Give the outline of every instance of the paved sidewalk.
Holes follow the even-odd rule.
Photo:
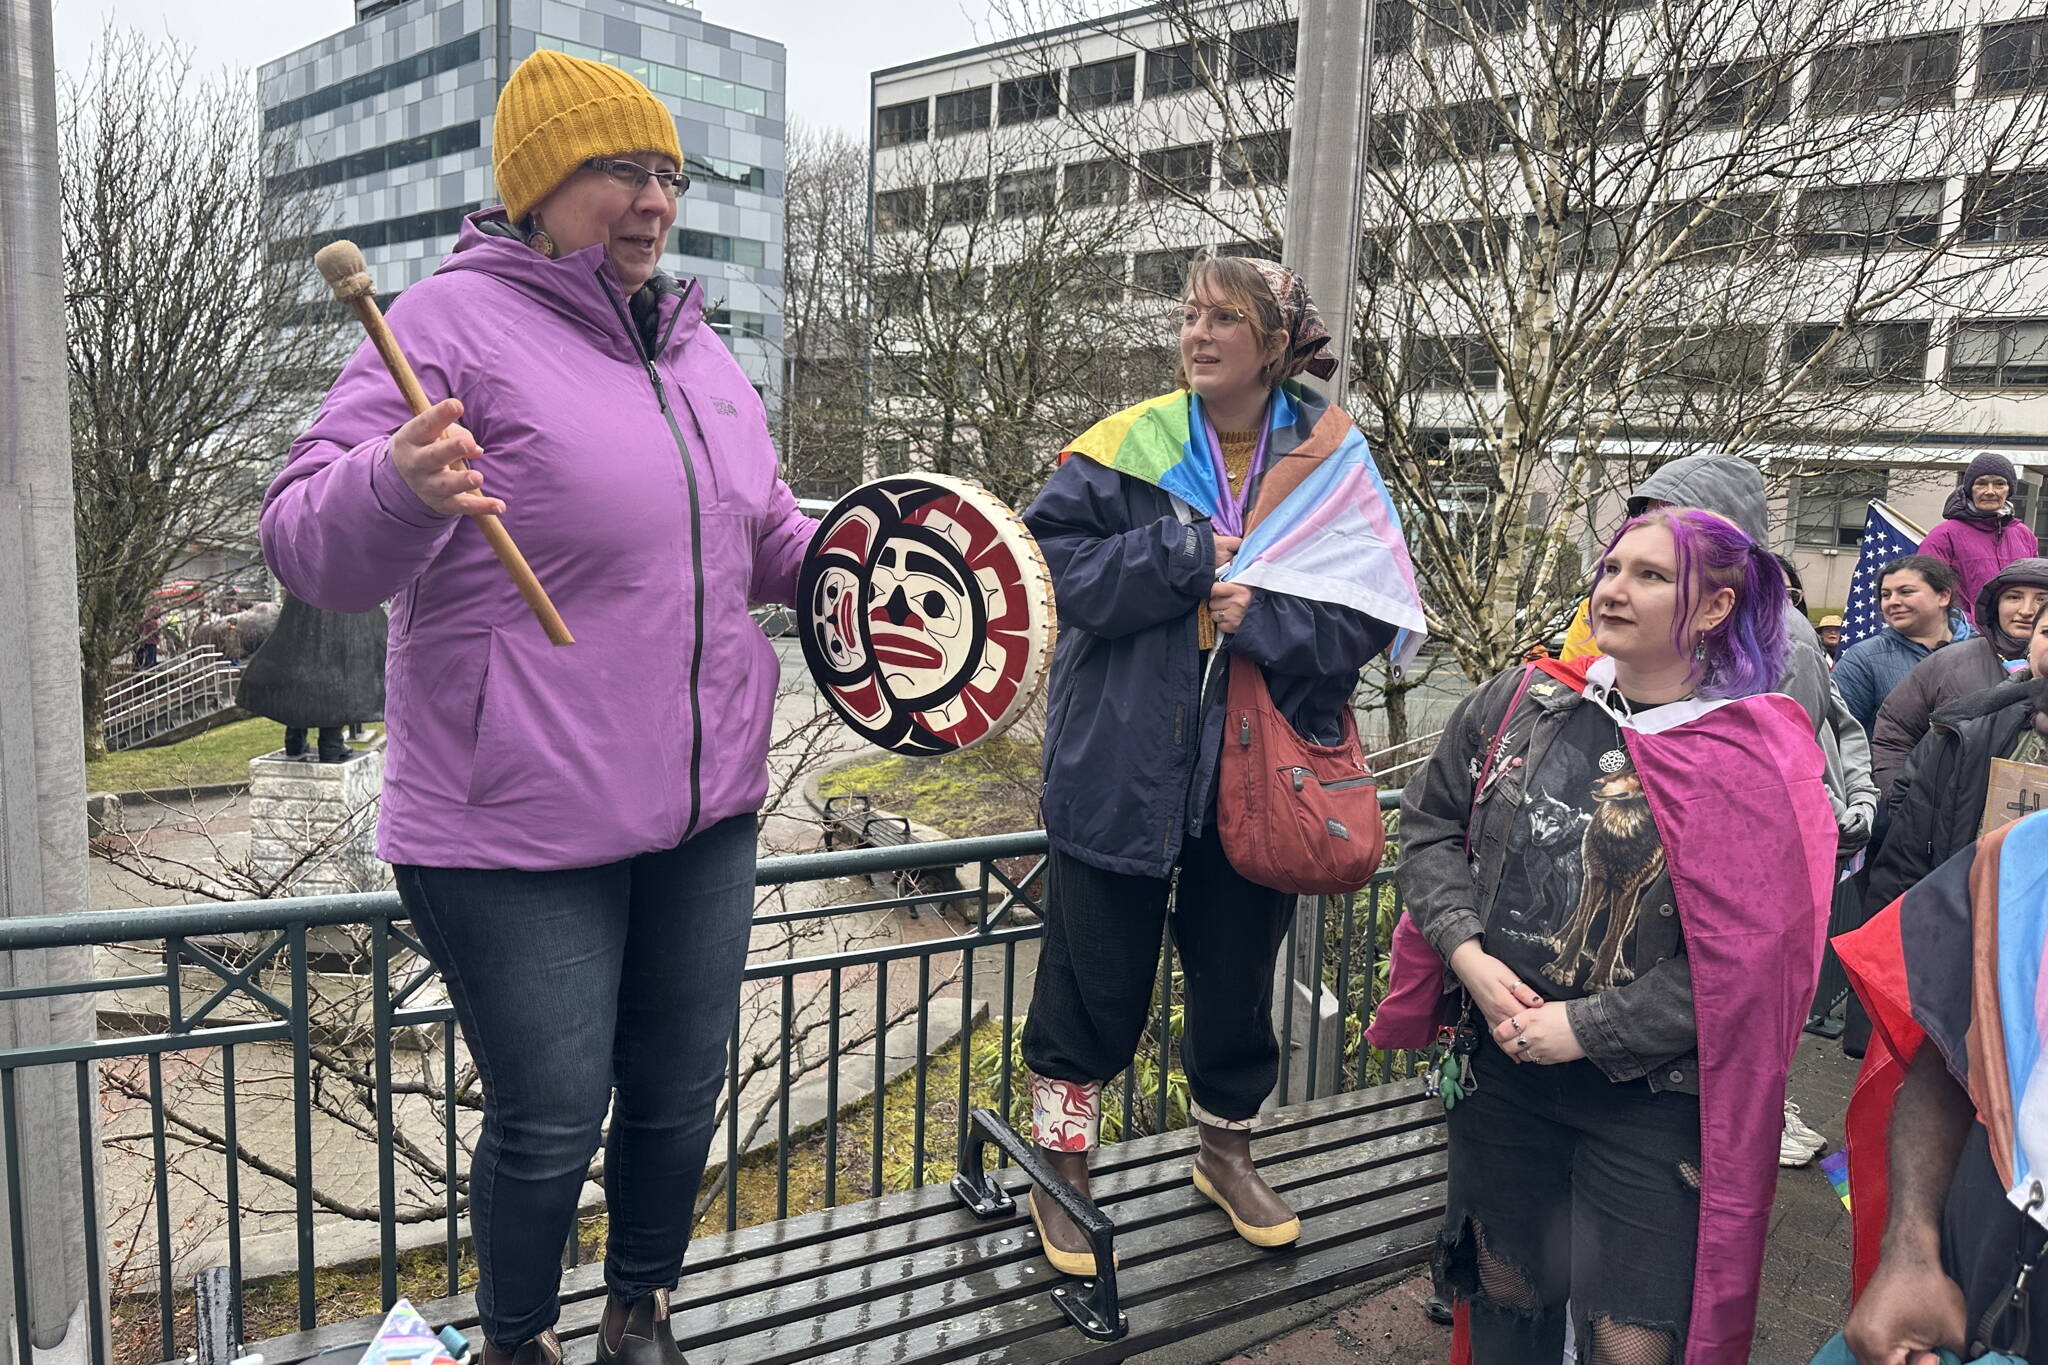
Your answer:
[[[1781,1171],[1763,1275],[1758,1328],[1750,1359],[1753,1365],[1803,1365],[1838,1328],[1846,1310],[1849,1280],[1850,1235],[1848,1214],[1816,1166]],[[1427,1274],[1420,1272],[1392,1286],[1372,1291],[1314,1321],[1229,1358],[1225,1365],[1321,1365],[1325,1362],[1370,1362],[1374,1365],[1409,1365],[1447,1358],[1450,1333],[1425,1320],[1419,1306],[1430,1290]],[[1836,1042],[1804,1036],[1792,1071],[1790,1089],[1807,1122],[1830,1139],[1831,1151],[1839,1147],[1844,1115],[1858,1064],[1843,1056]]]

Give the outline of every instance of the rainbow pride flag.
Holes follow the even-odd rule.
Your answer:
[[[1389,655],[1397,670],[1410,665],[1427,636],[1425,614],[1399,515],[1362,434],[1343,412],[1289,385],[1276,389],[1269,410],[1268,452],[1252,527],[1223,578],[1253,587],[1349,607],[1397,628]],[[1213,516],[1222,499],[1221,472],[1200,429],[1199,399],[1182,389],[1138,404],[1090,427],[1061,454],[1088,458],[1178,497],[1200,516]]]

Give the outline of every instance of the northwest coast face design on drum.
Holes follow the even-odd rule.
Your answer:
[[[803,569],[798,594],[804,610],[803,648],[813,672],[834,707],[866,739],[900,753],[937,754],[963,747],[1000,729],[1034,690],[1041,662],[1033,650],[1043,626],[1034,620],[1023,567],[991,514],[957,490],[919,476],[901,476],[856,489],[822,522]]]

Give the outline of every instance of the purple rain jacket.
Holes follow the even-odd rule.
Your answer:
[[[814,523],[800,515],[779,473],[761,401],[717,335],[704,325],[701,286],[659,276],[629,302],[598,245],[552,260],[501,234],[502,209],[471,215],[450,257],[393,305],[389,321],[430,400],[454,394],[482,451],[486,492],[505,501],[504,523],[576,638],[574,646],[551,646],[474,523],[427,509],[392,466],[387,447],[409,409],[367,342],[350,360],[265,496],[260,532],[266,561],[289,591],[326,610],[362,611],[392,600],[387,671],[387,767],[376,848],[391,863],[536,870],[594,866],[673,846],[718,820],[758,809],[767,789],[766,757],[779,657],[747,612],[751,601],[789,602]]]

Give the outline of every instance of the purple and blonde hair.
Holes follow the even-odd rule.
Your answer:
[[[1648,525],[1664,525],[1672,534],[1677,558],[1677,600],[1673,642],[1681,654],[1692,655],[1695,643],[1687,629],[1700,601],[1725,586],[1735,592],[1734,606],[1721,623],[1697,638],[1705,656],[1694,660],[1692,677],[1698,693],[1711,698],[1740,698],[1773,689],[1783,675],[1790,646],[1785,624],[1788,583],[1776,557],[1726,518],[1695,507],[1662,507],[1628,519],[1604,550],[1592,581],[1596,588],[1617,543],[1633,530]]]

